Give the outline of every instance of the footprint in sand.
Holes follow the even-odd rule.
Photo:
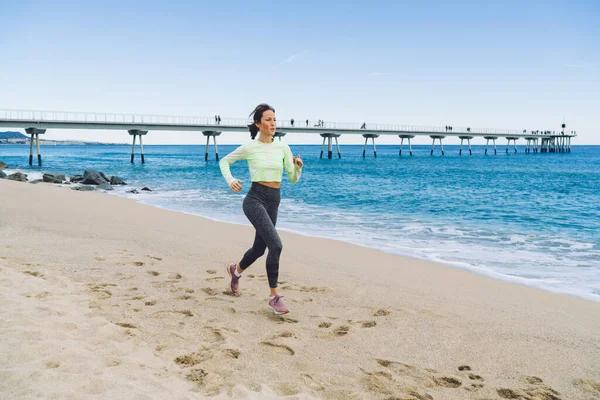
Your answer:
[[[260,342],[260,344],[271,347],[279,349],[282,349],[284,353],[286,353],[290,355],[295,355],[295,351],[289,346],[282,344],[278,344],[273,342],[267,341],[262,341],[264,342]]]
[[[380,309],[376,311],[371,315],[376,316],[385,316],[390,315],[391,312],[385,309]]]
[[[128,263],[135,266],[144,266],[145,264],[144,262],[140,261],[135,261]]]
[[[457,388],[461,386],[463,382],[455,378],[442,376],[444,377],[434,377],[434,382],[439,386],[441,386],[451,388]]]
[[[287,286],[283,286],[282,289],[286,290],[290,290],[302,292],[317,293],[329,293],[332,291],[328,288],[324,287],[310,286],[288,285]]]
[[[153,306],[157,304],[157,300],[151,300],[144,303],[146,304],[144,305],[149,306]]]
[[[30,271],[28,270],[23,272],[23,273],[26,274],[36,277],[43,277],[43,276],[40,272],[36,271]]]
[[[320,328],[327,328],[331,327],[332,323],[328,322],[322,322],[317,326]]]
[[[159,272],[155,271],[148,271],[148,275],[149,274],[153,276],[159,276],[160,274]]]
[[[471,371],[471,367],[467,365],[461,365],[463,366],[459,366],[458,369],[460,371]]]
[[[201,289],[203,292],[210,296],[216,296],[218,293],[219,295],[219,290],[212,288],[211,288],[206,287]]]
[[[176,298],[179,300],[187,300],[194,299],[194,297],[190,295],[183,295]]]
[[[271,336],[271,339],[284,338],[289,338],[294,337],[294,334],[292,332],[288,331],[283,331],[285,332],[278,333]]]
[[[209,274],[216,274],[217,272],[216,270],[210,269],[205,271]]]
[[[175,280],[181,279],[182,277],[182,275],[178,273],[171,273],[168,275],[168,279]]]
[[[468,375],[469,379],[473,380],[484,381],[484,378],[476,374],[472,374],[472,373]]]
[[[370,328],[375,326],[378,324],[374,321],[364,321],[361,326],[364,328]]]
[[[284,315],[275,314],[270,310],[261,310],[260,313],[267,316],[269,320],[274,321],[278,323],[298,323],[299,321],[297,320]]]
[[[210,281],[221,280],[225,279],[224,277],[216,276],[217,277],[213,277],[205,278],[206,281]]]
[[[92,292],[97,294],[98,299],[103,300],[107,299],[112,297],[112,292],[108,290],[103,286],[97,285],[93,285],[88,289]]]
[[[345,325],[342,325],[334,330],[333,333],[337,336],[344,336],[349,333],[350,327]]]
[[[228,349],[224,350],[224,352],[227,356],[232,358],[237,359],[240,357],[241,353],[239,350],[235,349]]]
[[[104,261],[107,260],[103,257],[95,257],[95,260],[98,261]]]
[[[189,366],[193,366],[199,364],[212,358],[213,356],[209,350],[205,350],[203,351],[190,353],[185,355],[176,357],[174,361],[177,364],[184,367]]]
[[[51,361],[47,361],[45,364],[47,368],[52,369],[57,368],[61,365],[60,364],[59,362]]]
[[[146,256],[148,257],[155,260],[160,261],[162,261],[162,258],[161,257],[157,257],[149,255]]]
[[[470,386],[467,386],[466,385],[465,390],[470,391],[476,391],[481,389],[485,386],[482,384],[471,384]]]
[[[130,323],[120,322],[115,324],[121,327],[133,329],[138,327]]]

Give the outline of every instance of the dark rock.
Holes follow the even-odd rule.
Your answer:
[[[0,179],[4,179],[8,177],[7,176],[1,169],[0,171]]]
[[[8,176],[9,181],[10,180],[19,181],[23,182],[27,182],[28,181],[27,176],[28,175],[20,172],[18,172]]]
[[[7,166],[4,162],[0,162],[0,168],[7,168]]]
[[[81,175],[75,175],[70,177],[70,182],[79,182],[83,180],[83,176]]]
[[[92,191],[96,190],[95,187],[91,186],[75,186],[71,187],[72,190],[81,191]]]
[[[132,190],[127,191],[127,193],[137,194],[139,193],[136,189],[132,189]]]
[[[98,189],[103,190],[114,190],[112,186],[108,183],[103,183],[98,186]]]
[[[140,190],[143,191],[153,191],[147,187],[144,187]]]
[[[35,179],[35,180],[28,182],[34,184],[40,183],[45,181],[42,179]]]
[[[43,174],[43,180],[44,182],[57,183],[61,183],[66,180],[65,175],[61,174],[56,174],[47,173]]]
[[[108,183],[110,182],[102,172],[100,172],[93,170],[86,170],[85,172],[84,170],[83,178],[81,182],[82,184],[86,184],[99,185],[103,183]]]
[[[112,176],[110,180],[110,184],[113,185],[126,185],[128,184],[119,177],[117,176]]]

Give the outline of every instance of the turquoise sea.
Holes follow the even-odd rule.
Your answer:
[[[406,145],[402,157],[398,156],[398,146],[379,145],[376,159],[368,149],[366,158],[362,157],[362,145],[341,145],[342,159],[319,159],[320,145],[292,145],[292,152],[301,154],[306,166],[298,185],[283,183],[278,228],[307,235],[337,239],[398,254],[439,262],[455,268],[462,268],[495,278],[600,301],[600,146],[574,146],[569,154],[525,154],[523,145],[517,154],[504,152],[501,146],[498,155],[484,155],[484,146],[473,146],[474,156],[458,156],[458,146],[445,146],[446,156],[429,156],[430,146],[414,146],[414,156],[409,158]],[[203,145],[145,146],[146,162],[143,166],[137,156],[136,164],[130,164],[130,145],[42,146],[43,167],[28,166],[29,146],[3,144],[0,148],[0,160],[9,165],[8,173],[19,170],[29,174],[29,180],[39,178],[45,172],[80,174],[86,169],[95,169],[124,178],[130,186],[116,188],[111,194],[134,198],[143,203],[232,223],[249,224],[241,209],[242,200],[250,185],[246,162],[238,162],[231,167],[234,176],[247,181],[241,194],[232,193],[221,176],[214,154],[205,162]],[[126,190],[149,186],[154,191],[128,195]],[[238,146],[222,145],[219,147],[221,158]]]

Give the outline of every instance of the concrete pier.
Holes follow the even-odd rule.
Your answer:
[[[497,154],[496,141],[499,138],[496,136],[484,136],[484,139],[486,139],[486,145],[485,152],[486,156],[488,152],[489,141],[492,140],[493,142],[494,152],[495,156]]]
[[[338,158],[341,159],[341,154],[338,141],[338,136],[339,138],[340,134],[326,133],[320,134],[320,136],[323,137],[323,142],[321,151],[320,156],[322,159],[325,143],[326,138],[328,142],[328,159],[332,159],[332,139],[335,139],[337,151],[338,153]]]
[[[433,155],[434,151],[435,143],[436,139],[439,140],[441,151],[442,157],[444,154],[444,152],[442,140],[443,139],[447,136],[443,135],[430,135],[430,138],[432,138],[432,146],[430,155]]]
[[[411,157],[413,155],[412,150],[411,139],[415,137],[414,135],[398,135],[401,140],[401,142],[399,152],[400,157],[402,154],[403,145],[404,139],[407,139],[408,141],[409,149],[409,153]]]
[[[209,145],[210,139],[212,136],[213,140],[215,153],[216,160],[219,161],[219,158],[217,142],[216,137],[220,135],[221,135],[222,132],[214,131],[202,131],[202,133],[206,138],[205,160],[206,161],[208,161]]]
[[[45,133],[47,129],[42,129],[31,127],[25,129],[26,133],[30,135],[30,149],[29,164],[31,167],[33,160],[33,153],[34,139],[35,139],[37,150],[38,166],[42,166],[41,152],[40,148],[39,135]]]
[[[329,122],[307,120],[300,124],[293,124],[291,120],[278,120],[278,128],[286,132],[277,132],[275,136],[280,140],[285,133],[306,134],[319,134],[324,138],[320,156],[322,158],[326,139],[328,142],[328,158],[333,158],[332,139],[336,139],[338,158],[342,158],[337,138],[342,134],[364,136],[368,145],[368,138],[372,138],[375,157],[376,151],[374,139],[380,136],[397,136],[401,139],[399,155],[402,155],[404,139],[409,140],[409,148],[412,156],[412,138],[429,136],[433,140],[431,154],[435,153],[435,140],[439,140],[441,151],[444,156],[443,139],[447,137],[457,137],[461,139],[461,154],[464,140],[468,140],[469,150],[472,155],[470,139],[486,138],[485,154],[487,154],[490,140],[494,142],[494,153],[497,154],[496,139],[504,136],[508,141],[507,151],[511,140],[516,151],[516,140],[521,138],[528,141],[526,153],[536,152],[549,153],[569,153],[571,149],[571,139],[577,136],[576,131],[566,132],[566,123],[562,124],[560,133],[556,134],[551,130],[530,131],[519,129],[506,129],[459,127],[425,126],[392,124]],[[181,131],[204,132],[207,139],[206,161],[208,157],[208,146],[210,142],[210,136],[213,136],[216,158],[219,159],[216,138],[217,134],[205,134],[209,132],[243,132],[247,134],[249,120],[245,118],[225,119],[216,123],[213,117],[197,117],[109,113],[0,109],[0,126],[8,128],[26,128],[31,137],[38,142],[38,162],[41,166],[41,154],[39,148],[39,135],[50,129],[128,130],[133,137],[132,150],[132,162],[134,158],[135,143],[139,135],[142,162],[145,162],[143,151],[142,136],[149,131]],[[33,162],[33,142],[30,148],[30,161]],[[363,152],[366,157],[366,145]]]
[[[535,153],[539,152],[538,151],[538,139],[536,138],[525,138],[527,143],[526,144],[526,148],[525,152],[527,153],[531,153],[532,151]]]
[[[515,153],[517,153],[516,141],[520,138],[517,137],[508,136],[506,137],[507,141],[506,153],[508,153],[508,151],[510,144],[511,140],[513,142],[514,152]]]
[[[462,151],[463,141],[466,140],[467,140],[468,143],[469,155],[472,155],[472,152],[470,140],[473,139],[473,136],[459,136],[459,137],[461,140],[459,155],[462,155]]]
[[[373,150],[374,152],[374,157],[377,157],[376,148],[375,139],[379,137],[379,135],[377,134],[364,134],[362,135],[365,139],[365,142],[363,150],[363,158],[365,157],[368,139],[372,139]]]
[[[131,163],[135,163],[134,162],[135,147],[136,137],[139,136],[139,144],[142,164],[146,163],[145,162],[144,152],[143,149],[142,136],[146,135],[148,131],[141,130],[137,129],[131,129],[127,131],[129,132],[129,134],[133,136],[132,146],[131,157]]]

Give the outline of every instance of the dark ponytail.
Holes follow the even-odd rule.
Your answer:
[[[251,139],[253,139],[254,140],[256,136],[257,135],[259,130],[257,126],[253,123],[248,125],[248,128],[250,132]]]
[[[274,108],[267,104],[261,103],[250,113],[249,117],[252,117],[254,123],[248,124],[248,130],[249,128],[251,139],[255,139],[256,135],[258,134],[259,130],[256,124],[261,122],[262,117],[264,112],[270,110],[275,112]]]

